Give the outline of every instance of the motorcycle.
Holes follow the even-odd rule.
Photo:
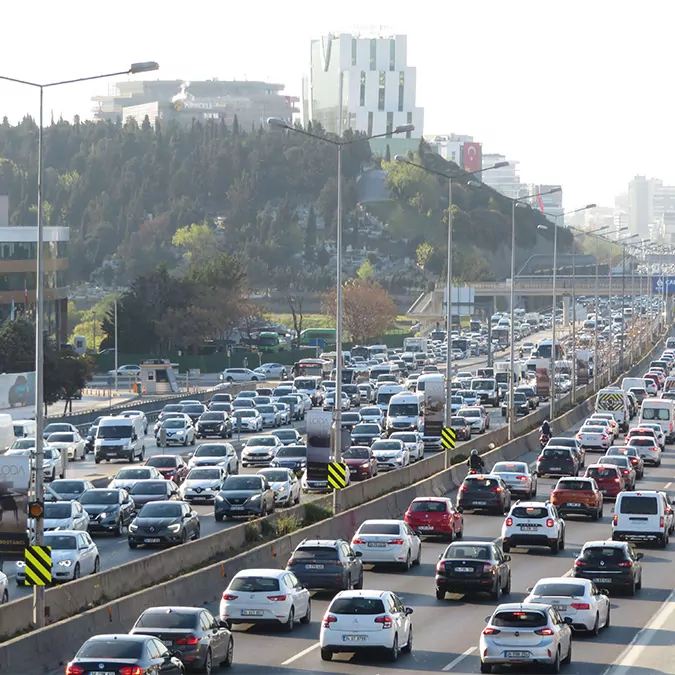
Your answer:
[[[541,434],[540,437],[540,441],[541,449],[544,449],[545,447],[551,439],[551,435],[549,434]]]

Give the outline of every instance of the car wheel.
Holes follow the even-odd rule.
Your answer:
[[[363,589],[363,582],[364,580],[363,575],[363,571],[361,571],[361,574],[358,582],[354,583],[353,589],[355,590],[359,590]]]
[[[291,607],[287,621],[284,624],[284,628],[286,632],[292,632],[294,628],[295,624],[295,616],[294,609],[295,608]]]
[[[222,522],[224,517],[223,514],[219,513],[215,513],[214,515],[216,522]]]
[[[559,550],[559,541],[557,540],[551,544],[550,549],[552,554],[554,555],[558,554]]]
[[[551,665],[550,672],[555,673],[560,673],[561,667],[561,663],[560,652],[559,649],[556,653],[556,656],[554,661]]]
[[[604,628],[609,628],[611,624],[611,606],[608,604],[606,619],[604,626]]]
[[[306,625],[310,624],[311,620],[311,601],[308,601],[307,611],[306,612],[305,616],[300,619],[300,623],[304,625]]]
[[[406,559],[406,561],[402,564],[404,571],[408,571],[411,569],[412,563],[410,551],[408,551]]]
[[[590,634],[595,637],[599,636],[600,629],[600,625],[599,614],[596,614],[594,624],[591,630],[590,629]]]
[[[405,653],[411,653],[413,649],[413,629],[411,624],[411,626],[408,634],[408,638],[405,646],[403,647],[402,647],[401,651]]]
[[[203,668],[202,666],[201,672],[207,675],[212,675],[212,653],[208,649],[205,657]]]
[[[491,599],[498,602],[500,600],[502,592],[502,588],[498,578],[495,583],[495,587],[491,590],[490,595]]]
[[[391,663],[398,661],[399,652],[399,648],[398,635],[395,634],[392,647],[388,651],[388,659]]]
[[[331,661],[332,659],[332,652],[326,649],[321,648],[320,652],[321,654],[321,659],[324,661]]]
[[[422,548],[421,543],[418,550],[418,554],[416,558],[413,562],[414,566],[419,566],[421,563],[422,552]]]
[[[483,673],[492,673],[493,669],[491,664],[487,664],[481,661],[480,664],[480,672]]]
[[[512,582],[511,573],[509,572],[506,583],[503,588],[502,591],[503,594],[506,595],[510,594],[511,590],[511,586]]]
[[[95,574],[99,573],[100,569],[100,558],[97,556],[95,560],[94,568],[93,573]]]
[[[80,573],[81,575],[80,568],[80,564],[76,563],[75,567],[74,567],[72,580],[76,580],[80,578]]]
[[[224,661],[220,665],[228,668],[232,666],[233,660],[234,645],[234,641],[232,637],[230,637],[226,657]]]
[[[446,595],[446,593],[443,589],[436,588],[436,593],[435,591],[436,599],[439,600],[444,600]]]
[[[567,665],[571,664],[572,658],[572,640],[570,640],[569,646],[567,654],[563,660],[562,659],[562,664]]]

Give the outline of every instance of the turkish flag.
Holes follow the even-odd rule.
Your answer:
[[[466,172],[474,172],[479,171],[482,167],[482,151],[480,143],[472,142],[465,142],[463,145],[463,167]]]

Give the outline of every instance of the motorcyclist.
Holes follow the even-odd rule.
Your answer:
[[[477,473],[482,473],[484,469],[485,465],[483,458],[479,455],[477,449],[472,449],[467,463],[470,469],[479,472]]]
[[[540,431],[542,436],[551,437],[551,429],[548,420],[544,420],[544,422],[542,423]]]

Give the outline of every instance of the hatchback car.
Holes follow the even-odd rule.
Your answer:
[[[260,413],[254,408],[246,408],[244,409],[235,409],[232,415],[232,421],[233,429],[242,432],[261,432],[263,429],[263,422]]]
[[[230,416],[226,412],[212,411],[210,410],[205,412],[200,416],[195,425],[196,438],[220,437],[218,438],[231,438],[233,434],[232,423]]]
[[[567,447],[554,447],[547,445],[541,452],[536,461],[536,472],[538,476],[561,475],[570,476],[574,476],[578,475],[579,467],[577,459],[572,449]]]
[[[607,451],[606,456],[608,457],[619,456],[628,457],[636,473],[636,479],[642,479],[644,476],[644,459],[641,457],[637,448],[633,446],[613,446]]]
[[[398,440],[402,442],[406,450],[408,451],[411,463],[416,462],[424,458],[424,443],[420,434],[416,431],[399,431],[390,434],[389,439],[392,440]]]
[[[636,472],[631,461],[628,457],[620,456],[608,456],[606,455],[598,460],[598,464],[605,465],[613,465],[620,469],[624,482],[625,490],[634,490],[636,483]]]
[[[164,420],[161,425],[156,434],[156,439],[159,443],[162,437],[162,429],[166,430],[166,445],[174,444],[183,446],[194,445],[196,436],[193,424],[181,414],[181,417],[169,418]]]
[[[215,466],[198,466],[190,470],[180,488],[180,497],[186,501],[192,503],[213,503],[223,484],[228,475],[227,470],[221,465]]]
[[[145,504],[140,510],[137,516],[129,526],[128,543],[130,548],[135,549],[139,544],[148,545],[172,545],[198,539],[200,535],[200,524],[198,515],[187,502],[175,501],[158,501]]]
[[[188,472],[188,466],[180,455],[156,455],[145,461],[145,466],[152,466],[156,468],[165,479],[172,481],[178,485],[182,483]]]
[[[630,595],[634,595],[636,591],[642,589],[642,562],[643,554],[635,551],[633,545],[627,542],[607,541],[590,541],[585,543],[574,563],[573,576],[579,578],[590,579],[597,587],[613,590],[625,591]]]
[[[89,522],[89,515],[78,501],[49,501],[44,503],[43,525],[44,531],[61,530],[72,530],[87,531]],[[29,518],[29,525],[34,527],[34,521]]]
[[[596,482],[593,478],[579,477],[560,478],[551,494],[551,503],[557,507],[559,515],[584,515],[589,516],[596,521],[603,517],[603,508],[604,500],[603,495]]]
[[[633,447],[637,449],[644,462],[657,467],[661,466],[662,450],[655,439],[651,436],[645,436],[632,436],[627,443],[627,447]]]
[[[269,466],[277,453],[283,446],[280,440],[274,435],[257,435],[248,439],[241,452],[241,462],[244,467],[251,466]]]
[[[93,488],[94,486],[91,482],[85,479],[58,479],[50,484],[49,489],[46,499],[50,498],[55,499],[54,494],[58,495],[58,499],[63,501],[78,500],[82,494],[88,490]]]
[[[463,510],[470,509],[475,510],[487,510],[497,514],[505,513],[511,507],[511,493],[503,479],[496,475],[488,474],[484,475],[471,475],[466,477],[459,488],[457,502],[458,507]]]
[[[548,547],[553,555],[564,549],[566,527],[555,506],[549,502],[522,502],[518,501],[510,510],[502,526],[502,548],[505,553],[509,552],[512,547],[535,547],[539,546]]]
[[[538,483],[536,473],[530,472],[529,465],[525,462],[511,461],[504,461],[495,463],[490,473],[501,477],[507,485],[512,495],[523,495],[528,499],[532,499],[536,496]]]
[[[283,446],[289,446],[293,445],[302,444],[302,437],[298,431],[294,428],[289,428],[285,429],[279,429],[271,433],[280,440]]]
[[[464,533],[464,517],[454,506],[451,499],[443,497],[418,497],[413,500],[404,514],[404,520],[418,535],[435,536],[440,536],[451,542],[456,538],[461,539]]]
[[[471,427],[473,433],[483,434],[489,427],[489,416],[483,407],[484,406],[477,405],[470,407],[461,407],[457,413],[457,416],[465,418]]]
[[[200,467],[212,467],[217,466],[225,469],[228,474],[237,474],[239,471],[239,458],[232,444],[230,443],[216,443],[211,442],[201,444],[196,448],[195,452],[189,454],[188,470]]]
[[[274,492],[276,505],[289,507],[300,502],[301,494],[301,486],[300,481],[294,472],[287,468],[265,468],[258,471],[258,475],[264,476],[267,480]]]
[[[313,539],[315,540],[305,540],[297,546],[286,566],[287,570],[293,572],[303,585],[310,590],[347,590],[363,588],[364,575],[361,553],[353,550],[349,542],[341,539],[331,540]]]
[[[342,459],[346,464],[350,473],[350,479],[354,481],[364,480],[372,477],[378,475],[378,462],[370,447],[364,446],[353,446],[342,453]]]
[[[285,445],[279,449],[269,465],[272,467],[281,467],[291,469],[297,475],[302,475],[307,465],[307,446],[302,444],[293,444],[289,445]]]
[[[450,425],[455,431],[457,441],[463,441],[470,440],[472,436],[472,432],[470,423],[465,417],[453,416],[450,421]]]
[[[215,520],[219,522],[225,518],[254,515],[262,516],[275,512],[275,498],[274,491],[264,476],[252,475],[242,475],[240,476],[228,476],[224,482],[221,491],[216,495],[214,507]]]
[[[410,454],[401,440],[394,440],[390,439],[386,440],[383,439],[374,441],[371,447],[372,452],[377,461],[378,467],[378,471],[387,471],[401,468],[410,465]]]
[[[402,520],[373,520],[365,520],[357,530],[352,539],[351,545],[355,552],[360,552],[363,563],[376,564],[394,564],[402,566],[405,571],[409,570],[413,564],[418,565],[421,560],[422,545],[419,536]]]
[[[584,477],[594,479],[597,484],[605,500],[606,499],[616,498],[624,488],[625,481],[618,467],[611,465],[594,464],[587,467],[585,472]]]
[[[135,508],[132,499],[126,490],[120,489],[95,488],[87,491],[80,497],[80,502],[89,515],[89,532],[104,532],[119,536],[122,529],[130,523],[135,514]]]

